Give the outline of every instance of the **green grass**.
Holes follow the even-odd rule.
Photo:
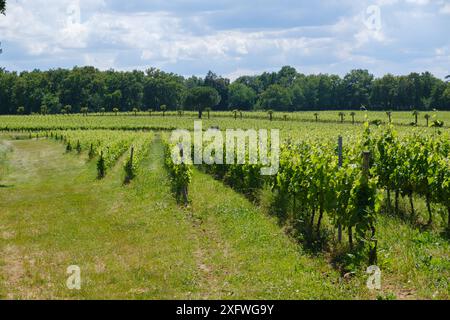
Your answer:
[[[85,164],[86,158],[63,154],[63,146],[47,141],[18,141],[12,143],[14,151],[9,160],[14,171],[4,183],[12,186],[1,190],[0,199],[2,206],[1,216],[2,226],[0,244],[2,248],[0,258],[3,278],[1,283],[0,296],[6,298],[189,298],[195,288],[197,267],[194,257],[195,248],[193,242],[189,241],[191,227],[184,217],[184,213],[172,200],[159,157],[150,157],[145,166],[150,169],[136,181],[135,188],[121,186],[120,171],[110,175],[103,181],[94,180],[95,163]],[[74,264],[80,266],[82,277],[82,291],[69,291],[65,286],[67,266]],[[152,149],[153,155],[159,155],[159,150]]]
[[[429,230],[423,231],[412,227],[398,218],[392,217],[380,216],[378,220],[380,261],[379,264],[385,278],[384,283],[386,290],[395,292],[397,298],[422,299],[450,299],[450,244],[448,238],[441,236],[437,233]]]
[[[361,124],[364,120],[365,113],[358,111],[356,117],[357,123],[352,124],[348,117],[344,123],[340,123],[337,111],[320,112],[320,122],[315,122],[313,113],[309,112],[289,113],[286,121],[282,120],[281,113],[278,113],[274,121],[269,121],[264,112],[246,113],[246,118],[235,120],[230,112],[215,112],[211,114],[211,119],[203,118],[202,125],[204,130],[217,126],[221,129],[280,129],[282,140],[291,139],[295,141],[313,139],[317,140],[330,139],[337,141],[338,134],[344,137],[344,145],[356,136],[360,136],[363,131]],[[83,116],[78,114],[74,115],[52,115],[42,116],[38,115],[28,116],[0,116],[0,129],[18,130],[27,129],[33,130],[84,129],[144,130],[161,130],[184,129],[194,130],[194,120],[198,120],[193,112],[186,112],[184,116],[168,115],[163,117],[159,114],[150,115],[143,113],[137,116],[124,114],[114,115],[95,115]],[[423,120],[417,128],[401,124],[408,124],[412,118],[411,113],[399,112],[393,114],[393,119],[400,119],[394,122],[400,135],[407,135],[415,132],[419,134],[427,134],[436,132],[437,128],[425,128]],[[438,130],[450,133],[450,112],[439,112],[436,117],[444,119],[446,127]],[[382,116],[386,117],[384,112],[367,112],[369,120],[378,119]],[[387,124],[382,124],[379,129],[385,129]],[[378,131],[377,126],[372,126],[373,130]]]
[[[339,275],[323,260],[309,258],[299,252],[299,247],[286,237],[274,221],[259,213],[248,201],[204,174],[196,172],[192,186],[193,204],[190,209],[180,209],[173,200],[162,163],[162,146],[158,143],[153,144],[148,158],[142,166],[140,173],[130,186],[122,186],[120,165],[102,181],[94,180],[95,163],[86,163],[86,157],[65,153],[62,145],[46,140],[7,141],[15,151],[8,156],[12,171],[3,182],[10,187],[2,189],[0,194],[2,227],[0,235],[2,279],[0,286],[0,297],[11,299],[73,298],[180,299],[201,298],[349,298],[358,296],[362,286],[339,285]],[[70,265],[77,265],[81,268],[82,288],[79,292],[66,289],[66,268]],[[221,196],[209,197],[210,190]]]
[[[208,254],[208,264],[213,274],[219,278],[220,289],[231,298],[245,299],[344,299],[369,297],[364,285],[359,278],[349,282],[344,282],[337,271],[333,269],[324,257],[310,257],[291,239],[286,236],[283,230],[277,224],[276,220],[263,213],[246,199],[206,174],[195,171],[190,189],[192,204],[191,210],[193,222],[204,236],[204,241],[211,242],[218,248]],[[223,295],[217,294],[211,298],[223,298]]]
[[[435,213],[435,228],[421,230],[396,217],[381,215],[378,221],[379,255],[383,289],[379,292],[369,292],[364,285],[367,277],[363,266],[358,267],[354,277],[344,277],[334,268],[327,253],[311,254],[286,234],[285,230],[264,206],[259,207],[208,175],[195,170],[190,188],[191,205],[187,208],[179,207],[172,196],[162,157],[163,149],[159,141],[154,142],[131,185],[123,186],[122,160],[100,181],[95,179],[95,162],[87,162],[87,155],[65,154],[63,145],[46,139],[19,140],[0,134],[0,167],[4,174],[0,178],[0,248],[0,298],[15,299],[111,299],[115,298],[134,299],[369,299],[378,297],[405,299],[449,299],[450,245],[447,237],[439,234],[442,219]],[[66,268],[70,265],[80,265],[83,286],[79,292],[66,289]],[[423,201],[417,198],[417,210],[426,218]],[[405,203],[401,202],[401,210],[407,210]]]

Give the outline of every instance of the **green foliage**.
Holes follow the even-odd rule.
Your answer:
[[[23,107],[18,107],[17,110],[17,114],[22,115],[25,113],[25,108]]]
[[[297,145],[289,144],[283,147],[280,159],[280,169],[272,184],[272,188],[278,195],[288,200],[288,205],[283,209],[287,212],[290,208],[296,220],[307,226],[308,238],[311,241],[320,237],[320,230],[324,215],[328,213],[335,226],[341,225],[351,232],[355,229],[357,240],[363,242],[371,239],[376,215],[379,209],[380,200],[377,194],[377,180],[369,177],[363,171],[361,166],[356,164],[362,160],[357,156],[363,145],[356,146],[347,152],[342,168],[338,168],[338,158],[331,146],[319,143],[315,144],[302,143]]]
[[[184,83],[184,79],[180,76],[168,73],[155,69],[148,70],[146,75],[143,79],[143,95],[142,99],[145,106],[156,106],[165,105],[171,109],[175,109],[177,106],[182,105],[187,89]]]
[[[106,171],[105,160],[103,156],[103,152],[101,152],[99,158],[97,162],[97,178],[99,179],[103,179],[106,175]]]
[[[78,131],[69,130],[65,131],[56,131],[51,133],[55,138],[59,137],[64,140],[68,141],[67,148],[70,152],[73,147],[69,141],[77,141],[76,149],[79,154],[83,151],[88,152],[89,159],[93,159],[97,156],[99,157],[97,161],[98,169],[98,177],[103,178],[106,174],[107,170],[111,168],[122,155],[134,144],[135,150],[133,160],[130,168],[133,178],[142,159],[148,148],[149,135],[138,132],[125,132],[105,130],[85,131]]]
[[[263,108],[267,109],[288,110],[292,102],[292,98],[289,90],[288,89],[277,84],[275,84],[268,87],[267,90],[262,93],[261,98],[260,104]]]
[[[382,123],[382,120],[378,119],[373,119],[375,120],[372,120],[371,119],[370,124],[378,126],[382,125],[383,121]]]
[[[95,153],[93,143],[91,143],[89,149],[88,156],[89,160],[93,159],[95,157]]]
[[[229,86],[229,104],[230,108],[239,108],[245,110],[251,110],[255,104],[257,97],[255,91],[251,88],[241,83],[235,82]]]
[[[430,137],[415,135],[399,139],[395,131],[389,128],[377,141],[377,150],[375,164],[380,187],[409,197],[411,208],[411,221],[415,223],[416,215],[414,204],[413,195],[416,194],[425,198],[429,217],[428,223],[431,224],[433,214],[431,208],[431,202],[440,203],[448,208],[450,202],[445,198],[448,194],[448,190],[446,190],[446,176],[449,172],[447,163],[450,152],[450,143],[447,137],[438,134]],[[444,198],[440,198],[442,194]]]
[[[66,105],[61,109],[61,113],[66,114],[67,114],[71,113],[72,109],[72,106],[70,105]]]
[[[82,150],[81,145],[79,139],[77,142],[76,149],[78,154],[80,154]]]
[[[148,152],[151,140],[151,135],[146,134],[136,138],[133,142],[132,148],[130,151],[130,155],[125,161],[123,166],[125,174],[125,183],[129,183],[137,174],[137,171],[144,157]]]
[[[176,197],[177,201],[185,205],[189,204],[188,187],[192,178],[192,165],[185,163],[182,160],[184,155],[178,154],[176,161],[174,161],[172,152],[175,146],[165,142],[165,165],[168,171],[172,184],[172,189]]]
[[[431,126],[434,127],[438,128],[442,128],[444,126],[444,122],[439,120],[434,120]]]
[[[161,112],[162,110],[163,115],[164,117],[167,110],[167,106],[165,105],[161,105],[160,108]]]
[[[208,107],[211,108],[216,106],[221,100],[220,96],[216,89],[209,87],[195,87],[190,90],[186,98],[185,104],[188,107],[196,108],[199,113],[199,118],[202,118],[202,113],[204,109]]]
[[[49,110],[47,106],[46,105],[42,105],[40,108],[40,113],[43,115],[45,115],[49,113]]]
[[[209,106],[208,108],[205,108],[205,110],[207,113],[208,119],[210,119],[210,114],[212,110]]]
[[[120,72],[111,70],[101,71],[92,67],[76,67],[70,70],[59,69],[46,71],[12,72],[0,69],[0,114],[14,114],[19,106],[26,106],[25,114],[39,113],[41,106],[46,105],[50,114],[62,114],[80,113],[82,108],[86,107],[90,110],[98,110],[103,105],[108,112],[115,108],[127,112],[147,106],[167,105],[169,110],[175,110],[179,105],[191,110],[208,107],[224,111],[235,109],[247,110],[258,109],[272,109],[276,111],[328,110],[410,110],[412,105],[419,110],[430,110],[431,106],[440,110],[448,110],[450,105],[450,85],[427,72],[419,74],[413,73],[403,76],[387,75],[377,79],[366,70],[352,70],[342,78],[336,75],[305,75],[298,72],[293,67],[285,66],[278,72],[265,73],[254,76],[242,76],[230,84],[230,80],[209,72],[204,79],[194,77],[188,78],[154,69],[143,71]],[[197,101],[194,88],[207,88],[215,91],[212,102]],[[63,103],[72,106],[71,111],[62,107]]]

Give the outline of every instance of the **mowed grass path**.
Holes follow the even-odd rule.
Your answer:
[[[191,227],[184,218],[184,214],[172,201],[159,158],[153,157],[155,150],[151,150],[154,163],[146,163],[148,173],[139,180],[140,189],[121,186],[120,165],[103,181],[95,180],[95,162],[86,164],[86,157],[65,154],[62,146],[50,141],[33,141],[27,140],[10,142],[15,151],[9,155],[10,174],[2,183],[7,186],[0,191],[1,247],[0,262],[2,270],[0,297],[5,298],[188,298],[195,287],[197,266],[193,254],[195,250],[194,243],[188,240]],[[66,286],[66,268],[70,265],[77,265],[81,268],[82,286],[81,291],[69,291]]]
[[[233,299],[270,298],[304,299],[363,298],[368,296],[362,280],[344,282],[324,259],[307,257],[283,232],[274,220],[261,213],[243,197],[203,173],[195,172],[190,190],[192,205],[188,208],[180,208],[173,199],[162,159],[163,149],[158,141],[154,142],[137,178],[129,186],[122,186],[122,161],[101,182],[95,179],[95,162],[87,162],[85,155],[65,154],[63,145],[48,140],[7,140],[4,135],[1,150],[12,149],[7,155],[8,163],[0,164],[9,171],[0,184],[0,299],[89,299],[203,299],[214,298]],[[81,269],[82,287],[80,291],[66,288],[66,267],[77,264]]]

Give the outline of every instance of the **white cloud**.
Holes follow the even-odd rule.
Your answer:
[[[450,14],[450,3],[447,3],[443,5],[440,9],[440,13],[445,14]]]
[[[37,68],[45,60],[45,66],[59,67],[58,63],[91,64],[103,69],[111,67],[122,69],[145,68],[149,65],[169,67],[176,72],[184,73],[189,72],[197,74],[205,69],[217,69],[233,78],[246,72],[272,70],[287,64],[300,67],[304,70],[317,70],[321,72],[344,72],[352,68],[362,67],[380,70],[391,68],[408,71],[413,63],[423,63],[418,68],[429,68],[435,63],[434,69],[444,69],[448,52],[440,54],[448,44],[444,26],[450,26],[441,14],[450,14],[450,5],[447,1],[409,0],[342,1],[351,9],[321,23],[322,11],[315,17],[302,17],[309,22],[298,26],[268,26],[264,24],[270,17],[254,17],[248,11],[248,18],[261,23],[261,27],[236,28],[234,12],[238,10],[254,10],[252,5],[236,5],[236,9],[230,13],[226,10],[212,10],[206,7],[199,11],[191,10],[185,14],[181,10],[171,11],[165,7],[166,11],[141,9],[137,3],[133,3],[137,10],[114,10],[109,2],[101,0],[22,0],[8,2],[7,16],[0,18],[0,33],[6,54],[5,42],[20,47],[27,67],[34,64]],[[367,27],[368,15],[367,8],[373,4],[380,6],[380,28]],[[4,65],[20,68],[22,63],[11,56],[3,54]],[[223,24],[218,27],[208,23],[214,20],[215,15],[220,15],[221,21],[233,21],[233,28],[228,28]],[[289,9],[293,15],[304,12],[305,2],[300,2]],[[317,6],[330,6],[330,1],[318,1]],[[424,30],[421,36],[416,30]]]

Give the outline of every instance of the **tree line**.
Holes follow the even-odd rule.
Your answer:
[[[153,68],[143,71],[136,70],[127,72],[111,70],[101,71],[93,67],[88,66],[69,69],[38,70],[19,72],[11,72],[0,68],[0,114],[53,114],[62,113],[164,110],[197,110],[200,116],[203,109],[224,110],[263,110],[286,111],[319,110],[357,110],[361,109],[376,110],[450,110],[450,83],[437,78],[428,72],[397,76],[389,74],[377,79],[366,70],[352,70],[343,77],[327,74],[307,75],[300,73],[293,67],[286,66],[277,72],[266,72],[259,75],[240,77],[233,82],[210,71],[204,78],[194,76],[187,78],[173,73],[169,73]]]

